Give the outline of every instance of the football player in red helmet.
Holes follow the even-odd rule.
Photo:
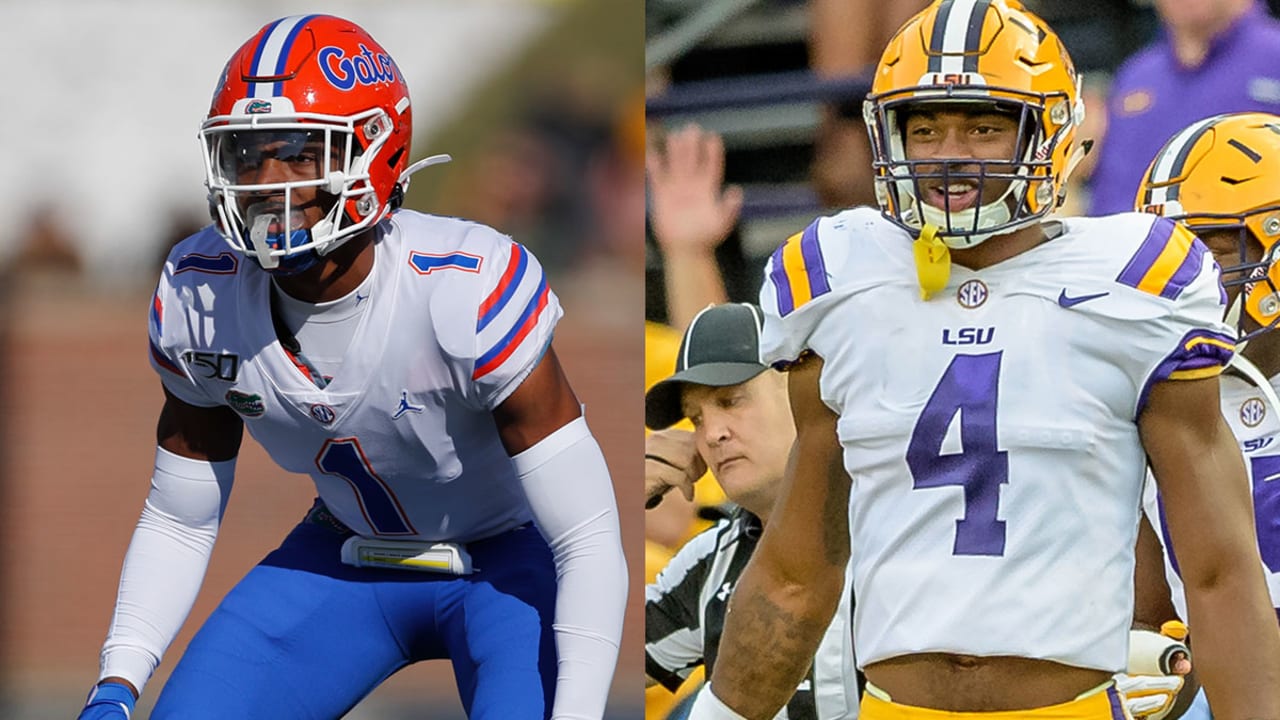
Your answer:
[[[409,153],[412,137],[412,109],[405,80],[390,56],[367,34],[334,18],[315,16],[296,37],[277,40],[289,44],[288,52],[272,53],[264,33],[233,55],[223,72],[201,131],[210,204],[219,228],[230,245],[276,274],[297,274],[400,207],[409,174]],[[327,43],[316,33],[325,33],[343,42]],[[271,174],[272,160],[278,161],[280,174]],[[448,159],[442,155],[427,162]]]
[[[236,51],[223,70],[201,133],[213,223],[171,250],[151,308],[150,356],[165,390],[151,490],[127,553],[99,677],[81,719],[125,718],[193,606],[228,498],[244,427],[284,470],[310,474],[319,496],[300,525],[226,596],[189,645],[157,700],[152,718],[337,718],[399,668],[426,659],[451,659],[463,705],[471,718],[601,718],[619,646],[627,583],[610,474],[550,342],[562,309],[534,255],[488,226],[399,209],[410,174],[441,156],[411,164],[412,108],[402,71],[378,42],[350,20],[309,14],[270,22]]]

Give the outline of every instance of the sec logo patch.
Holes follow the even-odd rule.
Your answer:
[[[1266,414],[1266,406],[1263,400],[1259,398],[1251,398],[1242,403],[1239,411],[1239,415],[1242,423],[1248,427],[1255,427],[1261,423],[1265,418]]]
[[[323,403],[313,403],[309,408],[311,416],[322,424],[330,424],[335,420],[336,414],[333,408]]]
[[[972,309],[979,307],[984,304],[990,294],[988,288],[981,280],[975,279],[971,279],[961,284],[957,290],[956,298],[959,304],[965,308]]]

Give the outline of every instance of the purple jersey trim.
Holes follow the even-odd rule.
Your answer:
[[[1167,379],[1175,372],[1208,368],[1216,366],[1225,367],[1234,353],[1235,339],[1230,336],[1198,327],[1185,334],[1174,350],[1159,363],[1148,378],[1141,392],[1135,414],[1135,418],[1139,416],[1145,407],[1150,392],[1154,385]]]
[[[769,274],[770,281],[774,284],[779,315],[784,317],[794,311],[795,307],[790,285],[786,272],[783,257],[785,243],[776,249],[772,255],[771,262],[772,268]]]
[[[1208,252],[1207,247],[1197,239],[1192,242],[1191,248],[1181,264],[1160,294],[1162,297],[1173,300],[1178,298],[1186,287],[1191,284],[1201,271],[1204,256]]]
[[[1153,223],[1147,235],[1137,251],[1115,280],[1130,287],[1138,288],[1143,279],[1159,257],[1170,239],[1175,228],[1175,222],[1167,218],[1160,218]]]
[[[818,220],[814,220],[803,232],[801,242],[801,251],[810,287],[810,296],[814,298],[830,291],[830,287],[825,266],[818,239]]]

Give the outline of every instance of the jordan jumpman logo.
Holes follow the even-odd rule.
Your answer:
[[[402,391],[399,406],[391,418],[394,420],[399,418],[408,412],[421,413],[425,410],[425,406],[415,405],[410,402],[408,398],[407,391]]]

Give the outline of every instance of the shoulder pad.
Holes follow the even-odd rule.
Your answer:
[[[1145,236],[1115,280],[1120,283],[1169,300],[1176,300],[1199,274],[1208,250],[1187,227],[1169,219],[1161,217],[1156,219],[1150,226]]]

